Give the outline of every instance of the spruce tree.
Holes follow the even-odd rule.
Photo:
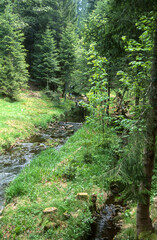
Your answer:
[[[74,69],[75,61],[75,34],[73,28],[73,27],[70,23],[69,26],[63,31],[62,38],[60,44],[60,57],[61,73],[61,77],[63,89],[63,94],[66,99],[66,95],[69,90],[70,84],[73,84],[71,83],[72,77],[72,73]]]
[[[1,38],[0,47],[0,93],[1,93],[7,96],[12,99],[16,98],[16,96],[20,89],[26,86],[26,82],[28,81],[28,74],[27,67],[28,67],[25,61],[25,58],[26,54],[24,49],[23,42],[24,39],[23,34],[20,29],[18,20],[16,16],[17,15],[12,14],[10,10],[6,9],[4,13],[0,15],[0,34]]]
[[[137,232],[138,236],[143,236],[139,239],[143,240],[145,239],[145,235],[144,237],[145,232],[152,232],[153,230],[152,221],[150,217],[150,194],[152,186],[152,179],[154,172],[155,161],[156,147],[157,125],[157,14],[154,23],[155,21],[155,32],[154,49],[152,67],[152,74],[150,81],[151,85],[149,95],[149,102],[151,107],[148,112],[147,118],[146,131],[146,136],[145,147],[143,157],[143,169],[144,179],[142,179],[141,184],[139,190],[140,191],[142,195],[142,199],[138,202],[137,211],[137,225],[136,223]]]
[[[30,67],[29,69],[31,78],[34,78],[33,70],[32,68],[34,59],[34,55],[36,50],[37,40],[38,42],[38,36],[44,33],[46,29],[46,26],[49,26],[56,44],[56,48],[59,49],[60,42],[62,37],[62,33],[65,28],[69,22],[75,22],[76,18],[75,0],[62,0],[58,1],[54,0],[33,0],[25,1],[14,0],[13,5],[14,12],[18,14],[24,26],[25,42],[25,47],[27,50],[27,61]]]
[[[34,47],[33,62],[33,67],[32,65],[33,73],[33,79],[39,83],[41,87],[46,87],[53,90],[56,90],[58,86],[59,82],[59,81],[56,76],[57,71],[59,70],[58,63],[57,54],[54,40],[52,34],[52,33],[49,27],[48,26],[46,30],[42,35],[38,34],[37,36],[38,40],[36,42]]]

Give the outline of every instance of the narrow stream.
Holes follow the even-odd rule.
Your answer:
[[[5,154],[0,155],[0,211],[3,207],[4,203],[4,195],[5,189],[8,185],[17,175],[21,170],[23,168],[37,155],[43,150],[47,149],[49,147],[54,147],[58,150],[72,134],[82,126],[82,124],[81,123],[71,122],[57,122],[59,123],[50,124],[48,129],[44,131],[42,129],[39,134],[36,135],[31,137],[28,141],[19,143],[9,150],[4,153]]]
[[[113,240],[117,233],[119,232],[120,228],[120,224],[114,219],[118,214],[119,211],[120,213],[123,209],[120,205],[108,204],[106,204],[104,208],[101,211],[99,215],[96,220],[96,222],[93,227],[93,231],[92,236],[89,237],[88,240]]]

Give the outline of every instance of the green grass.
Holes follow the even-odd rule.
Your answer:
[[[137,240],[136,229],[136,205],[134,204],[135,205],[131,205],[129,209],[124,212],[121,216],[123,223],[123,225],[121,231],[117,234],[116,239],[117,240]],[[145,232],[147,233],[143,233],[138,239],[151,240],[156,240],[157,238],[157,237],[156,233]],[[155,201],[152,201],[150,210],[151,214],[151,218],[153,222],[153,225],[156,220],[157,212],[156,205]]]
[[[91,205],[91,198],[92,194],[96,194],[98,199],[96,204],[99,209],[104,202],[106,197],[105,190],[107,186],[107,181],[104,176],[110,168],[110,164],[114,153],[114,147],[117,143],[117,136],[111,131],[106,128],[104,141],[101,134],[90,126],[86,125],[74,134],[59,151],[49,149],[43,152],[28,165],[11,184],[7,190],[6,197],[8,204],[5,208],[0,224],[1,228],[1,239],[46,239],[65,240],[80,239],[89,232],[92,220]],[[55,207],[58,209],[56,214],[52,214],[45,215],[43,212],[44,208]],[[85,201],[77,199],[77,194],[81,192],[88,193],[89,199]]]
[[[47,127],[48,122],[53,121],[61,115],[67,109],[71,106],[71,102],[67,101],[66,103],[62,102],[58,108],[48,99],[44,96],[42,96],[40,92],[25,92],[20,95],[18,101],[12,102],[8,101],[8,99],[0,98],[0,113],[1,111],[0,118],[0,152],[4,148],[10,147],[12,145],[16,142],[22,139],[28,138],[28,137],[36,132],[38,127],[40,126],[44,128]]]

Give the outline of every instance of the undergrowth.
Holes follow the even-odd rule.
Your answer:
[[[123,223],[122,226],[121,230],[117,235],[115,238],[115,240],[137,240],[136,229],[136,216],[137,200],[134,204],[133,201],[128,201],[130,202],[127,202],[129,208],[120,216]],[[154,233],[146,232],[147,233],[144,232],[140,237],[139,235],[139,240],[141,239],[148,240],[156,240],[157,238],[157,234],[156,236],[157,230],[157,173],[157,155],[155,159],[155,164],[154,173],[152,181],[151,198],[150,211],[150,215],[153,227],[154,227]]]
[[[120,232],[116,235],[115,240],[138,240],[142,239],[147,240],[157,240],[156,233],[148,232],[144,233],[137,238],[136,229],[136,205],[131,204],[129,207],[129,209],[124,212],[121,216],[121,218],[123,222],[123,224]],[[150,209],[151,217],[153,224],[153,226],[156,221],[157,211],[156,205],[157,203],[157,199],[153,199],[152,197],[151,207]]]

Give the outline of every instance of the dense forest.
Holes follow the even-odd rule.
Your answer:
[[[103,169],[108,169],[107,176],[103,175],[108,189],[113,183],[121,188],[120,199],[126,203],[137,205],[136,220],[136,233],[133,238],[128,232],[127,237],[114,239],[157,239],[150,211],[150,206],[156,196],[157,184],[156,172],[157,174],[156,153],[157,114],[157,0],[58,0],[0,0],[0,97],[12,102],[18,102],[19,94],[29,89],[37,89],[47,95],[51,100],[59,103],[61,98],[66,99],[78,99],[80,107],[86,109],[86,122],[90,127],[89,131],[96,128],[99,135],[96,143],[98,150],[94,157],[88,149],[90,144],[86,143],[86,150],[87,163],[90,157],[96,159],[100,149],[110,149],[110,158]],[[55,239],[50,235],[45,238],[22,238],[16,236],[10,239]],[[78,234],[78,237],[67,237],[57,239],[83,239]],[[75,171],[75,163],[73,163],[71,171]],[[105,141],[107,133],[109,142]]]

